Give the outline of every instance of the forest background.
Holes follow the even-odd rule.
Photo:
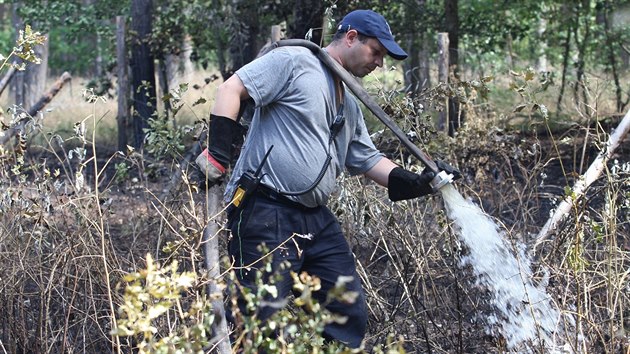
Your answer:
[[[207,190],[194,165],[188,163],[201,146],[216,86],[257,55],[273,36],[305,38],[325,46],[342,16],[350,10],[367,7],[383,14],[410,57],[403,64],[391,60],[360,83],[423,150],[458,167],[465,177],[455,185],[497,221],[515,254],[527,253],[533,262],[531,274],[520,274],[544,285],[557,308],[574,319],[547,344],[540,338],[510,349],[501,328],[490,320],[494,311],[488,300],[491,291],[479,285],[469,266],[461,263],[468,251],[447,219],[440,196],[391,204],[383,190],[358,177],[343,176],[330,206],[339,218],[353,248],[368,297],[370,320],[365,351],[458,352],[548,351],[629,353],[630,165],[627,139],[607,162],[602,176],[581,196],[570,190],[606,145],[608,137],[629,109],[630,1],[611,0],[547,1],[424,0],[406,1],[254,1],[248,0],[0,1],[0,99],[2,131],[0,151],[0,331],[0,348],[10,353],[221,351],[210,328],[217,323],[217,294],[208,293],[208,283],[223,289],[232,269],[225,261],[218,277],[210,275],[203,254],[205,225],[223,225],[224,214],[208,213]],[[270,340],[269,325],[242,320],[248,334],[234,345],[254,352],[261,346],[272,352],[312,352],[321,345],[321,327],[331,317],[322,310],[308,316],[293,303],[274,320],[292,342]],[[367,109],[363,110],[375,143],[385,154],[410,169],[422,168]],[[565,196],[576,203],[559,228],[534,249],[541,226]],[[225,234],[211,235],[223,254]],[[447,53],[442,52],[439,33],[448,33]],[[317,286],[305,277],[303,292]],[[445,53],[450,59],[449,71],[442,68]],[[323,350],[340,352],[346,349],[328,345]]]

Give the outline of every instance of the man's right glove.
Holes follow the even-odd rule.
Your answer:
[[[241,131],[239,124],[234,120],[223,116],[211,115],[210,119],[208,135],[209,140],[208,147],[197,157],[195,161],[210,183],[215,184],[219,182],[225,173],[226,169],[229,165],[233,151],[233,142]]]

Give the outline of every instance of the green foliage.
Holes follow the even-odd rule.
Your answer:
[[[13,48],[12,45],[13,41],[15,37],[15,34],[12,28],[4,28],[0,27],[0,53],[7,53],[11,52]]]
[[[47,1],[35,0],[23,0],[21,5],[18,8],[18,14],[25,22],[34,23],[43,31],[47,32],[56,27],[66,27],[74,37],[81,37],[88,33],[93,34],[99,32],[103,34],[111,33],[109,27],[104,25],[114,16],[124,14],[131,4],[128,0],[110,2],[102,1],[87,2],[80,0]]]
[[[101,54],[104,66],[114,58],[114,41],[111,35],[103,35],[100,45],[92,33],[88,32],[82,36],[75,35],[72,28],[65,26],[58,26],[51,29],[49,33],[50,44],[49,53],[49,66],[52,71],[67,71],[77,75],[86,75],[94,73],[94,69],[95,55],[100,52]],[[85,39],[90,38],[90,40]]]
[[[195,127],[188,125],[184,125],[180,127],[175,127],[173,122],[180,111],[188,105],[183,101],[183,97],[188,90],[188,84],[184,83],[177,88],[172,90],[162,97],[162,101],[166,103],[170,108],[170,117],[166,114],[160,114],[148,120],[149,127],[144,129],[146,135],[145,142],[145,150],[153,155],[157,158],[170,157],[180,157],[184,151],[185,145],[185,139]],[[193,107],[206,101],[202,98],[192,104]]]
[[[144,129],[146,135],[145,142],[145,150],[156,157],[156,158],[181,156],[185,148],[183,140],[184,134],[182,130],[173,128],[172,122],[167,119],[163,116],[159,117],[151,118],[148,121],[149,127]]]
[[[154,54],[159,58],[163,58],[165,54],[173,54],[177,55],[182,50],[181,46],[183,45],[185,36],[189,33],[189,29],[192,15],[189,1],[166,1],[162,0],[155,3],[155,13],[158,14],[155,18],[152,24],[151,44]]]
[[[131,169],[131,167],[124,162],[119,163],[115,164],[115,171],[116,171],[114,179],[115,183],[121,183],[129,178],[129,173]]]
[[[193,272],[179,272],[176,260],[169,266],[162,268],[147,254],[146,269],[126,275],[123,279],[125,286],[122,304],[117,308],[120,315],[112,334],[119,337],[132,336],[137,340],[139,353],[202,353],[213,339],[209,337],[214,317],[212,307],[207,299],[198,298],[185,304],[183,294],[192,291],[200,280]],[[294,285],[294,291],[298,294],[288,306],[281,309],[264,322],[257,317],[256,310],[264,303],[268,305],[270,300],[281,306],[285,304],[286,299],[274,299],[277,295],[276,283],[282,278],[277,274],[270,274],[271,256],[267,256],[263,262],[263,271],[257,273],[255,293],[239,286],[234,269],[228,273],[231,304],[234,317],[237,324],[233,345],[234,352],[257,353],[263,350],[267,353],[366,353],[361,349],[350,349],[339,343],[325,342],[322,334],[325,325],[334,321],[346,321],[341,317],[333,314],[325,309],[325,304],[319,304],[313,297],[313,293],[321,289],[320,280],[305,273],[299,274],[290,272]],[[345,291],[345,284],[352,279],[341,276],[325,302],[338,301],[349,304],[355,301],[357,293]],[[169,312],[187,324],[176,329],[164,334],[158,325]],[[371,352],[378,353],[405,353],[401,342],[394,342],[390,336],[385,346],[379,345]],[[254,313],[247,316],[241,313],[235,301],[239,296],[246,301],[245,307]]]
[[[24,70],[26,64],[25,62],[31,62],[37,64],[41,63],[41,59],[37,57],[34,50],[34,46],[43,44],[47,38],[40,33],[31,29],[30,25],[26,25],[24,30],[19,30],[18,37],[12,50],[7,57],[0,54],[0,72],[8,65],[14,66],[18,70]],[[10,63],[10,60],[13,56],[19,57],[25,63],[17,64]]]
[[[514,108],[514,112],[520,112],[529,107],[531,113],[532,112],[539,113],[545,120],[549,120],[549,112],[547,107],[542,102],[539,96],[547,91],[548,87],[553,83],[553,76],[546,73],[537,74],[532,67],[530,67],[522,72],[510,71],[510,74],[513,78],[513,82],[511,82],[509,88],[520,95],[523,101]],[[539,76],[539,81],[535,80],[537,76]]]
[[[119,336],[133,336],[137,338],[139,353],[204,353],[204,349],[209,343],[209,328],[214,318],[207,302],[196,300],[189,304],[185,311],[182,302],[182,294],[192,288],[198,281],[196,274],[192,272],[178,272],[178,261],[173,261],[169,266],[162,268],[155,262],[149,253],[146,257],[146,269],[125,275],[123,279],[126,285],[123,297],[123,302],[118,309],[120,316],[116,326],[112,331],[112,335]],[[173,312],[180,320],[192,322],[187,326],[179,326],[177,330],[167,334],[159,333],[156,323],[169,312]]]
[[[111,19],[117,15],[125,14],[129,8],[129,1],[117,1],[113,2],[95,1],[87,4],[83,1],[75,0],[53,1],[26,0],[18,7],[18,14],[23,21],[34,24],[38,30],[48,34],[50,39],[50,52],[49,65],[52,71],[70,71],[75,75],[93,72],[93,64],[97,54],[102,57],[104,63],[108,63],[115,57],[114,53],[115,49],[114,26]]]

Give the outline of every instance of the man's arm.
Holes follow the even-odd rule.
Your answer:
[[[220,116],[236,120],[240,109],[241,101],[248,99],[250,97],[247,90],[238,75],[234,74],[227,80],[218,87],[215,97],[215,103],[211,113],[216,116]]]
[[[389,176],[392,170],[398,166],[393,162],[387,158],[383,157],[374,167],[366,172],[365,175],[366,176],[375,182],[381,185],[381,186],[388,187],[388,182]]]
[[[210,117],[207,148],[199,155],[195,161],[203,173],[205,174],[208,181],[214,184],[220,181],[225,173],[232,157],[233,149],[232,145],[234,140],[241,131],[239,124],[236,122],[240,108],[241,101],[250,97],[243,83],[237,75],[233,75],[218,87],[215,97],[215,102]]]

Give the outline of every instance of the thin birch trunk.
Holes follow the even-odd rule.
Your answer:
[[[546,240],[564,218],[571,210],[578,199],[585,194],[586,189],[600,176],[604,169],[607,161],[609,160],[614,152],[630,129],[630,110],[625,116],[617,127],[610,136],[603,151],[601,151],[595,160],[590,166],[584,175],[583,174],[573,186],[571,195],[565,197],[564,199],[556,209],[551,218],[548,220],[539,233],[534,244],[534,250],[545,240]]]
[[[215,318],[212,324],[213,340],[218,353],[223,354],[228,354],[232,352],[224,306],[222,289],[218,286],[218,282],[221,277],[220,266],[219,244],[218,238],[223,234],[215,220],[222,212],[221,207],[221,203],[223,191],[223,187],[216,185],[208,188],[207,201],[207,211],[210,219],[204,231],[203,240],[204,259],[209,278],[208,287],[208,295],[211,300],[212,307],[214,312]]]

